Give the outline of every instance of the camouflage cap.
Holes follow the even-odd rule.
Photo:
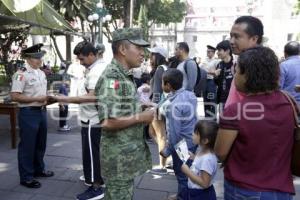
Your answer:
[[[114,42],[122,40],[127,40],[134,44],[138,46],[141,46],[146,47],[151,45],[146,41],[143,38],[143,34],[142,29],[138,28],[122,28],[124,29],[119,29],[113,32],[112,37],[112,42]]]

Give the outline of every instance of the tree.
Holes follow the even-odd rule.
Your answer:
[[[187,5],[179,0],[136,0],[134,6],[134,24],[138,25],[144,29],[145,29],[146,35],[148,35],[148,31],[153,23],[160,23],[168,25],[170,23],[181,22],[183,18],[186,14]],[[130,0],[119,1],[117,0],[104,0],[106,7],[112,15],[112,22],[114,29],[118,28],[118,24],[117,22],[121,19],[124,23],[124,27],[128,27],[130,22],[127,22],[129,14]],[[108,23],[104,24],[107,34],[109,29]],[[110,38],[109,34],[105,35]]]
[[[300,0],[297,0],[297,2],[295,6],[296,12],[298,15],[300,12]]]
[[[153,23],[157,23],[168,24],[174,22],[180,22],[186,14],[186,4],[178,0],[135,0],[134,9],[134,24],[138,25],[139,21],[139,12],[145,12],[143,19],[143,28],[149,28]],[[81,28],[84,32],[85,28],[84,25],[84,21],[87,21],[87,16],[95,12],[97,8],[96,5],[99,0],[72,0],[74,1],[66,0],[48,0],[54,7],[57,10],[64,16],[66,20],[70,22],[75,21],[78,16],[81,22]],[[103,23],[103,27],[104,29],[103,34],[107,37],[110,42],[111,39],[112,31],[122,27],[129,27],[130,5],[130,0],[103,0],[102,2],[109,13],[112,17],[111,21]],[[89,29],[92,34],[92,38],[95,38],[95,30],[98,25],[98,22],[90,22],[89,25]],[[143,11],[139,11],[142,9]]]

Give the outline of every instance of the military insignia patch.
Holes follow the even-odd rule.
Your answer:
[[[18,74],[15,76],[15,80],[20,81],[22,81],[24,76],[20,74]]]
[[[119,81],[117,80],[109,80],[108,83],[107,87],[111,89],[118,89],[119,87]]]

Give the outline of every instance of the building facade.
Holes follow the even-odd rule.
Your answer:
[[[283,47],[289,40],[296,40],[300,32],[300,20],[299,16],[295,14],[294,7],[296,0],[211,0],[187,0],[187,14],[181,23],[171,24],[167,26],[159,24],[153,25],[150,30],[150,40],[152,45],[161,45],[168,49],[170,56],[174,54],[174,49],[177,42],[186,41],[190,47],[190,57],[199,56],[204,59],[206,55],[206,45],[216,46],[221,41],[225,39],[229,39],[229,33],[234,20],[240,16],[245,15],[251,15],[260,18],[264,24],[265,38],[265,44],[273,49],[280,58],[283,54]]]

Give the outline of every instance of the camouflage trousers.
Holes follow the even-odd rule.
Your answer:
[[[105,200],[132,200],[133,198],[133,192],[134,180],[111,180],[106,179],[105,182],[106,187],[105,194]]]

